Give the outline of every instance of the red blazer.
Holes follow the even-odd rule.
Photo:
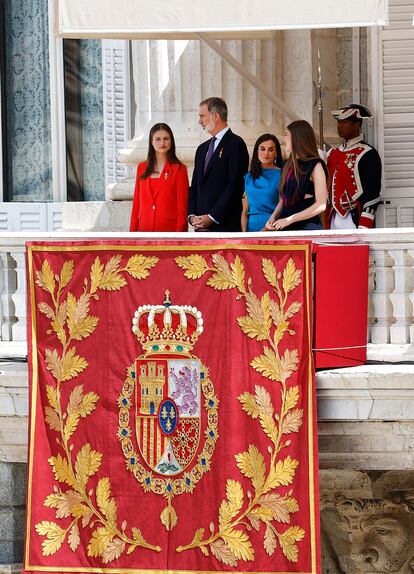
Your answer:
[[[159,179],[159,190],[153,195],[150,185],[150,178],[140,179],[146,168],[146,161],[138,164],[130,224],[130,231],[142,231],[146,232],[161,231],[187,231],[188,227],[187,217],[188,213],[188,196],[189,182],[186,165],[166,162]]]

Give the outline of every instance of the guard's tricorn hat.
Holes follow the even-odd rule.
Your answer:
[[[336,120],[343,120],[352,118],[353,119],[359,119],[361,120],[373,117],[370,110],[365,106],[358,104],[351,104],[341,109],[332,111],[331,110],[331,114],[335,117]]]

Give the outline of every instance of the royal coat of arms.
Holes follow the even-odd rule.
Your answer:
[[[209,470],[218,435],[218,401],[207,369],[197,357],[191,354],[193,346],[203,331],[203,320],[201,312],[196,307],[172,305],[168,290],[163,304],[139,306],[134,316],[132,330],[141,344],[144,351],[127,370],[127,375],[119,400],[119,422],[118,435],[128,468],[135,476],[145,491],[163,495],[167,500],[167,506],[161,514],[161,520],[167,529],[173,528],[177,522],[177,516],[172,505],[174,496],[192,492],[204,473]],[[131,429],[135,427],[135,441]],[[205,440],[200,444],[202,435]]]

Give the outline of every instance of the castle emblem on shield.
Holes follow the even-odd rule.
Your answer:
[[[140,451],[147,464],[157,473],[166,476],[175,475],[183,471],[191,462],[198,447],[200,431],[200,364],[198,360],[191,359],[171,358],[160,359],[155,358],[136,359],[136,373],[138,381],[136,388],[137,403],[136,422],[136,433]]]
[[[172,504],[174,496],[192,492],[205,472],[209,471],[218,435],[218,401],[207,369],[197,357],[191,354],[194,345],[204,329],[202,314],[197,308],[187,305],[181,306],[172,304],[168,290],[163,304],[139,306],[135,313],[132,329],[144,351],[129,368],[118,402],[120,408],[118,435],[128,468],[132,472],[145,491],[163,495],[167,500],[167,505],[161,514],[161,520],[167,529],[173,528],[177,522],[177,516]]]

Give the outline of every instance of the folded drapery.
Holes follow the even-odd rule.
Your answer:
[[[319,573],[319,526],[314,377],[311,358],[311,310],[310,243],[243,240],[124,242],[32,243],[27,246],[31,408],[25,572],[223,571],[230,567],[242,571]]]

